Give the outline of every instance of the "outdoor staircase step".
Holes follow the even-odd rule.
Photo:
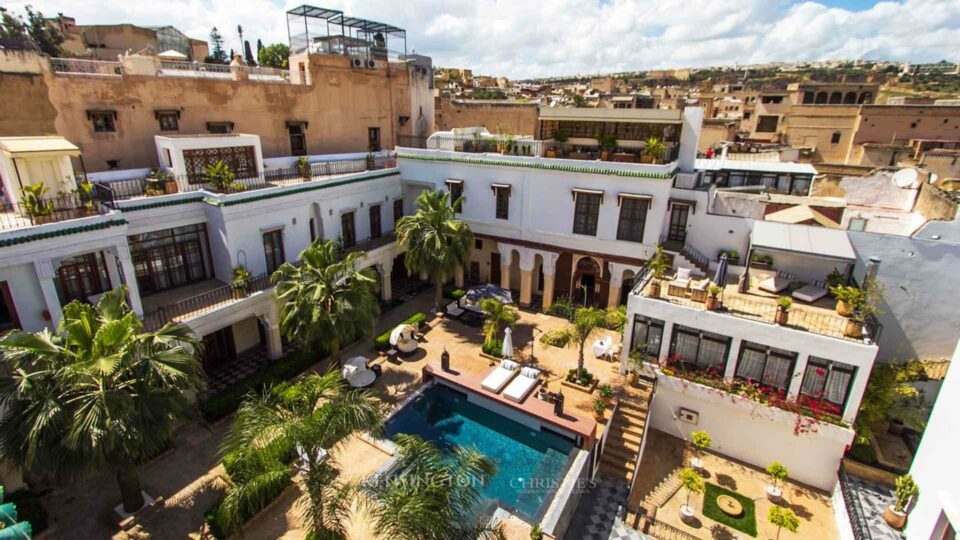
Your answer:
[[[633,460],[625,459],[608,454],[605,451],[600,463],[606,463],[611,466],[631,471],[635,470],[635,463]]]
[[[619,447],[629,449],[635,452],[639,452],[642,440],[642,437],[628,438],[623,437],[623,434],[617,433],[611,433],[608,437],[607,444],[612,447]]]
[[[637,452],[627,448],[609,445],[609,440],[608,442],[608,446],[604,448],[604,454],[608,454],[614,458],[625,461],[635,461],[637,456]]]

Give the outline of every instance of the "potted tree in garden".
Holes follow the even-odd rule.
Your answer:
[[[650,297],[659,298],[661,293],[661,280],[664,274],[670,269],[670,265],[667,261],[662,247],[657,247],[655,255],[648,261],[648,266],[652,276],[649,287],[648,293]]]
[[[244,266],[240,265],[233,269],[231,281],[231,285],[234,299],[240,299],[246,297],[249,290],[249,281],[252,275]]]
[[[608,384],[604,384],[599,386],[598,391],[600,397],[605,403],[605,404],[609,405],[612,399],[614,392],[612,387]]]
[[[862,304],[865,295],[864,291],[854,286],[847,286],[842,284],[830,288],[830,291],[837,300],[836,311],[840,316],[849,317],[853,314],[855,306]]]
[[[296,160],[295,166],[303,181],[309,181],[312,177],[311,166],[307,157],[305,156],[301,156]]]
[[[787,325],[789,318],[789,311],[792,305],[792,299],[786,296],[782,296],[777,299],[777,309],[774,320],[775,324],[782,325]]]
[[[245,188],[240,184],[236,184],[236,175],[229,166],[224,161],[220,160],[214,164],[207,164],[205,167],[205,173],[206,179],[210,186],[221,193],[226,193],[230,190],[242,191]]]
[[[578,348],[578,361],[576,369],[568,371],[567,382],[575,384],[588,392],[592,392],[594,377],[584,366],[585,357],[584,352],[585,345],[593,331],[599,327],[603,327],[606,321],[606,312],[597,308],[578,308],[574,313],[570,329],[571,337],[570,343],[575,344]]]
[[[768,519],[771,524],[777,527],[777,534],[776,539],[778,540],[781,529],[786,529],[795,534],[799,527],[799,520],[793,511],[789,508],[773,505],[768,514]]]
[[[907,508],[911,501],[919,495],[919,489],[909,473],[895,479],[895,499],[893,504],[889,505],[884,511],[883,516],[886,523],[892,527],[898,530],[902,529],[906,523],[908,510]]]
[[[706,431],[699,430],[691,433],[691,441],[695,450],[695,457],[691,459],[691,466],[698,471],[703,469],[702,455],[704,450],[708,449],[712,443],[712,439]]]
[[[21,197],[20,204],[23,211],[36,224],[49,223],[52,219],[53,203],[45,200],[45,196],[49,190],[42,181],[35,184],[24,186],[21,191]]]
[[[779,502],[782,498],[782,491],[780,484],[788,477],[788,469],[779,462],[773,461],[765,469],[772,479],[772,483],[766,487],[766,492],[769,499],[774,502]]]
[[[723,291],[722,287],[716,284],[711,284],[708,288],[708,296],[706,302],[706,309],[713,311],[719,307],[719,294]]]
[[[881,285],[872,279],[868,279],[865,283],[861,294],[855,298],[855,302],[852,306],[852,313],[848,319],[844,334],[848,337],[855,338],[860,338],[863,334],[863,325],[867,318],[878,313],[877,303],[882,295]]]
[[[696,514],[695,510],[690,504],[690,500],[691,494],[696,493],[698,494],[704,492],[704,485],[703,480],[697,472],[689,468],[684,468],[679,475],[681,486],[687,491],[685,503],[680,506],[680,519],[686,522],[692,520]]]
[[[606,409],[606,404],[605,400],[601,397],[597,397],[594,401],[592,406],[593,412],[594,417],[597,422],[601,422],[604,418],[604,414]]]

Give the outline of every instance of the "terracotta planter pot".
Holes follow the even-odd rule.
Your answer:
[[[836,306],[836,311],[839,315],[843,316],[848,317],[853,314],[853,307],[848,303],[838,300]]]
[[[661,294],[661,283],[655,279],[650,282],[648,292],[651,297],[659,298]]]
[[[164,194],[174,194],[178,192],[178,185],[176,180],[168,180],[163,183]]]
[[[556,158],[557,154],[556,150],[551,148],[546,151],[546,157],[551,158]]]
[[[604,413],[595,411],[593,413],[594,418],[597,422],[601,422],[604,418]]]
[[[863,327],[863,322],[851,319],[847,321],[844,333],[846,337],[854,338],[858,338],[862,337]]]
[[[776,311],[774,320],[775,324],[782,325],[787,325],[789,318],[789,312],[782,309],[778,307],[777,311]]]
[[[708,296],[705,303],[706,309],[711,311],[716,310],[719,306],[719,302],[717,297],[713,296]]]
[[[601,160],[604,161],[609,161],[610,159],[610,152],[607,150],[602,150],[600,156],[601,154]]]
[[[886,523],[894,529],[901,530],[906,525],[907,515],[905,512],[897,512],[891,504],[884,511],[883,516]]]
[[[633,385],[637,384],[638,375],[634,372],[632,371],[627,374],[627,380],[628,384]]]

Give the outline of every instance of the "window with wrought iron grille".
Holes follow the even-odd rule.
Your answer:
[[[503,187],[497,186],[492,189],[494,189],[496,200],[496,218],[499,219],[505,220],[509,219],[509,202],[511,189],[508,187]]]

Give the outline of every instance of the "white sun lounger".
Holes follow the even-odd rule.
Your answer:
[[[759,288],[764,291],[776,294],[786,290],[790,284],[790,280],[779,276],[774,276],[763,281],[759,284]]]
[[[520,370],[520,374],[509,384],[502,394],[505,398],[515,402],[521,402],[528,396],[539,380],[540,370],[534,368],[526,367]]]
[[[497,394],[506,386],[508,382],[516,376],[518,372],[519,364],[509,360],[503,360],[481,383],[482,388]]]
[[[808,284],[792,293],[792,298],[809,303],[813,303],[822,298],[828,294],[828,290],[819,286]]]

